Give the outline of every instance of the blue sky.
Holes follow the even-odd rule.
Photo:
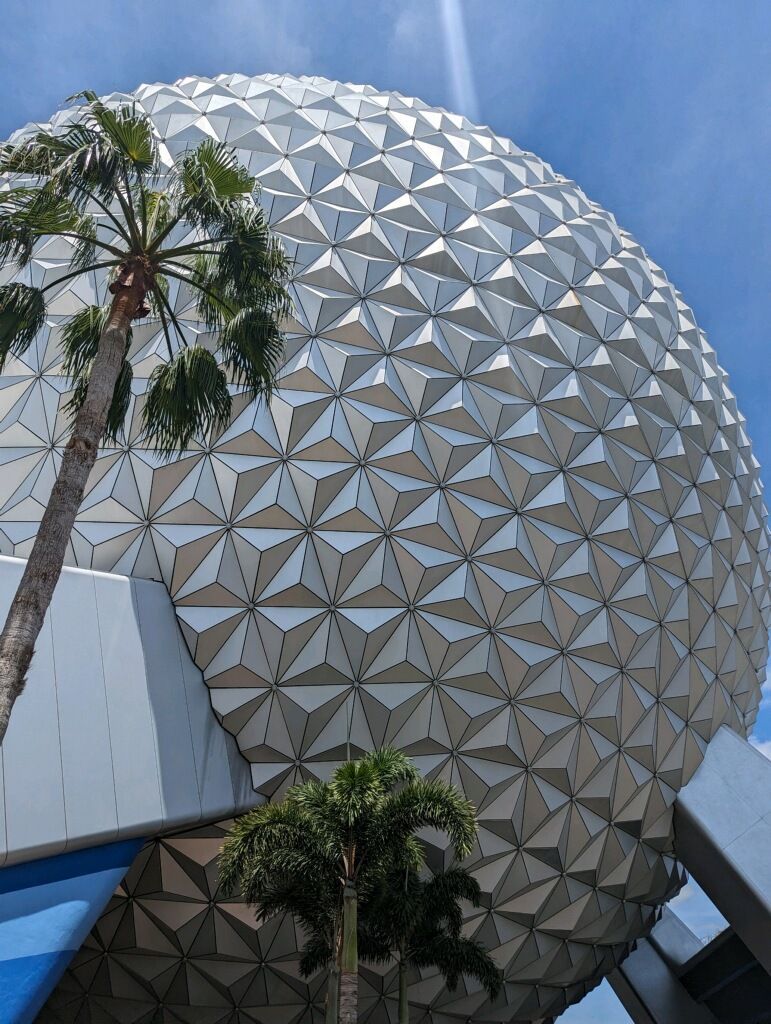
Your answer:
[[[227,0],[136,0],[130,5],[112,0],[4,0],[0,55],[0,139],[28,120],[46,119],[68,94],[87,87],[100,92],[132,89],[141,82],[170,81],[187,74],[286,72],[321,75],[390,88],[466,113],[549,161],[556,170],[578,181],[590,197],[614,212],[621,224],[634,233],[691,304],[730,376],[767,482],[771,479],[769,316],[771,193],[768,184],[771,148],[771,4],[764,0],[647,0],[646,4],[605,0]],[[605,986],[561,1019],[570,1024],[625,1022],[627,1018]],[[715,929],[715,918],[702,895],[690,888],[678,908],[703,934]],[[767,693],[755,736],[771,755],[771,689]]]

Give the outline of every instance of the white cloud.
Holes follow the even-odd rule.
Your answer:
[[[426,6],[415,7],[407,4],[399,12],[394,23],[393,32],[394,41],[399,48],[407,53],[415,54],[425,45],[425,38],[431,28],[431,20]]]

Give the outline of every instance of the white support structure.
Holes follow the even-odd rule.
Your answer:
[[[703,763],[677,797],[674,814],[677,855],[729,923],[735,933],[766,972],[771,976],[771,762],[735,733],[723,726],[709,744]],[[639,940],[635,950],[608,979],[635,1024],[712,1024],[716,1019],[706,1006],[695,1001],[680,979],[684,968],[703,947],[673,912],[666,910],[648,939]]]
[[[771,762],[751,745],[729,729],[722,727],[709,745],[702,764],[677,797],[674,816],[676,848],[679,858],[766,971],[771,975]]]
[[[63,572],[40,637],[25,689],[16,703],[0,754],[0,867],[124,839],[146,837],[231,816],[257,803],[248,765],[212,710],[208,690],[181,637],[171,600],[162,584],[68,567]],[[23,570],[23,560],[2,557],[0,561],[0,615],[3,619]]]

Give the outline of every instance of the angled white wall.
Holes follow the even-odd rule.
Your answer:
[[[161,584],[84,570],[64,569],[41,635],[25,690],[17,702],[0,755],[0,866],[117,840],[149,836],[201,822],[225,818],[255,803],[248,765],[211,710],[209,692],[180,635],[171,601]],[[0,614],[4,617],[23,570],[23,560],[0,557]]]

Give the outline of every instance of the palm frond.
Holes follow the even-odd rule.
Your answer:
[[[411,964],[417,968],[438,967],[445,979],[449,991],[456,989],[462,975],[472,978],[479,982],[491,998],[495,998],[502,988],[504,979],[502,972],[493,961],[490,955],[478,941],[463,937],[455,938],[439,932],[429,936],[423,936],[420,942],[411,946],[408,952],[408,957]]]
[[[290,788],[285,799],[285,803],[292,803],[313,825],[314,841],[318,843],[326,858],[335,861],[339,858],[341,847],[345,838],[347,823],[343,809],[334,796],[330,784],[323,782],[310,781]]]
[[[212,140],[206,140],[193,150],[184,154],[177,168],[179,196],[186,218],[189,222],[205,228],[221,224],[232,210],[238,208],[240,201],[254,193],[256,181],[239,162],[234,150],[223,143]]]
[[[231,287],[244,297],[243,305],[260,304],[272,309],[279,318],[287,313],[290,303],[285,283],[290,271],[290,263],[281,244],[271,233],[261,208],[248,203],[243,203],[230,211],[219,227],[215,240],[221,242],[218,271],[222,279],[231,283]]]
[[[271,316],[261,309],[247,308],[239,311],[226,322],[220,334],[219,345],[223,360],[233,376],[234,382],[245,387],[251,395],[270,394],[274,387],[277,373],[282,361],[284,350],[284,338],[279,326]]]
[[[285,804],[295,807],[306,813],[315,814],[323,814],[331,810],[332,796],[329,783],[312,780],[307,782],[290,787],[286,795]]]
[[[21,187],[10,190],[3,198],[2,209],[3,215],[13,223],[24,226],[36,234],[41,236],[76,232],[89,221],[68,197],[58,194],[52,187]]]
[[[109,441],[117,443],[124,429],[132,395],[133,371],[129,361],[124,358],[116,384],[104,431],[104,435]]]
[[[211,428],[222,428],[230,417],[231,399],[225,375],[210,352],[198,345],[178,351],[172,360],[156,367],[150,377],[144,411],[145,435],[161,453],[170,456],[178,449],[186,449],[195,436],[205,436]]]
[[[0,286],[0,369],[10,353],[18,355],[26,351],[45,322],[46,307],[43,295],[40,289],[16,282]]]
[[[117,443],[124,426],[132,395],[133,370],[130,363],[125,358],[122,363],[109,409],[103,435],[110,442]],[[91,362],[75,380],[71,396],[62,408],[73,422],[86,399],[91,369]]]
[[[274,907],[279,903],[312,924],[318,924],[318,914],[327,915],[336,904],[339,893],[338,874],[334,857],[329,856],[314,824],[313,818],[292,801],[285,800],[278,804],[263,805],[236,820],[224,845],[220,861],[220,883],[225,893],[240,889],[249,904]]]
[[[58,163],[96,141],[93,133],[81,125],[71,125],[64,131],[57,134],[49,131],[41,131],[26,137],[15,143],[6,143],[0,146],[0,173],[20,175],[33,178],[47,178],[52,174]]]
[[[330,917],[337,912],[339,901],[337,897],[339,888],[335,874],[324,861],[320,859],[312,870],[301,873],[290,872],[273,864],[252,864],[252,868],[259,867],[259,881],[250,878],[244,886],[244,894],[253,894],[248,902],[257,908],[264,918],[287,912],[292,913],[308,931],[322,930],[328,927]],[[275,860],[275,849],[271,861]]]
[[[336,769],[330,783],[330,792],[340,814],[351,828],[364,818],[374,814],[383,796],[383,787],[374,767],[363,760],[346,762]]]
[[[98,238],[96,220],[89,214],[84,212],[68,196],[60,194],[50,183],[40,187],[17,187],[0,196],[0,259],[12,258],[23,265],[30,258],[35,240],[50,235],[68,237],[76,244],[71,266],[76,270],[85,271],[95,262],[97,247],[120,258],[122,251]]]
[[[109,313],[109,307],[91,305],[82,308],[72,315],[61,330],[61,346],[64,357],[63,368],[65,375],[75,378],[81,377],[93,361],[97,352],[100,338]]]
[[[74,270],[79,270],[84,273],[92,267],[96,260],[96,252],[98,244],[98,239],[96,222],[92,216],[82,216],[78,226],[78,236],[75,241],[71,264]]]
[[[446,913],[447,908],[457,906],[458,901],[463,900],[467,901],[475,907],[479,906],[481,895],[481,889],[476,879],[464,868],[456,867],[443,872],[439,872],[426,882],[423,892],[423,901],[427,914],[437,919]]]
[[[0,196],[0,265],[13,264],[20,268],[26,266],[32,257],[35,239],[35,234],[27,227],[14,222],[10,217],[3,217],[2,205],[2,196]]]
[[[27,177],[41,177],[50,173],[51,165],[51,155],[47,148],[38,144],[35,137],[24,139],[16,143],[5,143],[0,146],[0,174],[15,174]]]
[[[314,933],[308,939],[303,947],[299,963],[301,977],[308,978],[326,968],[333,958],[334,954],[330,941],[324,934]]]
[[[372,918],[360,912],[358,936],[358,951],[360,959],[364,960],[370,963],[382,964],[388,963],[392,958],[393,947],[385,935],[372,926]],[[360,903],[361,911],[368,905]]]
[[[76,416],[85,400],[92,366],[98,350],[100,339],[109,315],[109,307],[91,305],[83,308],[71,316],[62,329],[60,345],[64,356],[62,368],[65,374],[73,379],[73,391],[64,408],[72,420]],[[133,374],[130,362],[124,357],[109,410],[104,435],[108,440],[116,442],[123,428],[131,399]],[[127,335],[126,354],[131,344],[132,333],[130,327]]]
[[[124,104],[117,107],[109,107],[101,101],[92,93],[82,93],[88,100],[86,106],[86,120],[94,125],[136,175],[141,176],[156,172],[158,157],[156,140],[150,119],[144,112],[138,111],[136,104]]]
[[[393,747],[387,746],[366,754],[360,761],[371,765],[378,775],[384,789],[389,789],[401,782],[416,781],[420,778],[420,773],[412,761],[404,752]]]
[[[121,168],[120,155],[111,147],[105,145],[99,132],[82,123],[75,123],[59,133],[43,131],[11,148],[0,162],[0,170],[27,174],[48,178],[60,195],[68,195],[74,189],[82,188],[87,194],[92,191],[107,199],[114,192]]]
[[[400,791],[388,797],[379,812],[380,821],[372,823],[378,830],[406,836],[426,826],[435,828],[446,833],[457,857],[462,859],[470,853],[477,831],[476,813],[473,805],[454,787],[436,780],[419,780],[408,784]]]
[[[218,329],[233,316],[239,306],[238,296],[231,294],[233,290],[228,288],[229,281],[223,280],[219,272],[219,255],[199,254],[194,256],[190,270],[188,285],[195,296],[197,313],[201,321],[211,330]]]
[[[173,202],[168,190],[148,190],[145,194],[144,229],[145,239],[149,242],[157,235],[166,229],[173,215]]]

